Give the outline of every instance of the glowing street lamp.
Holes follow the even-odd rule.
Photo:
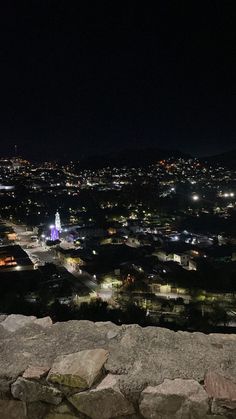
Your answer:
[[[197,201],[200,199],[199,195],[196,195],[196,194],[192,196],[192,200],[196,202]]]

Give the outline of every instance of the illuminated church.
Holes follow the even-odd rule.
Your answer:
[[[61,227],[60,215],[58,211],[57,211],[55,215],[55,225],[53,225],[50,227],[51,231],[51,240],[54,241],[59,240],[59,234],[61,231],[62,230]]]

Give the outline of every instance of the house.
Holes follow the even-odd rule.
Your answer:
[[[100,243],[102,245],[123,245],[125,241],[124,237],[121,236],[117,234],[115,234],[111,236],[108,236],[102,239]]]
[[[18,245],[15,245],[11,246],[4,246],[0,247],[0,272],[2,272],[30,270],[34,269],[34,265],[32,261],[30,259],[27,253]]]
[[[178,263],[183,267],[188,267],[189,263],[189,256],[188,254],[179,252],[180,253],[174,253],[173,256],[173,261]]]
[[[62,265],[63,265],[70,271],[75,271],[80,269],[80,267],[86,265],[86,262],[82,259],[80,251],[75,249],[64,249],[58,246],[55,250],[56,254]]]

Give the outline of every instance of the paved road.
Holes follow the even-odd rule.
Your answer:
[[[20,225],[12,224],[12,226],[17,234],[17,242],[26,252],[29,256],[32,261],[36,262],[38,258],[38,264],[51,263],[55,263],[55,258],[52,250],[47,248],[43,245],[43,247],[41,243],[31,241],[31,237],[35,234],[31,231],[26,231],[26,227]]]
[[[86,286],[90,291],[90,292],[95,292],[97,293],[98,286],[96,281],[93,280],[92,276],[87,273],[88,272],[83,271],[80,273],[70,269],[66,268],[69,272]]]

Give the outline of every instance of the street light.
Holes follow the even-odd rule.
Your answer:
[[[193,195],[192,198],[193,201],[198,201],[200,199],[199,195]]]

